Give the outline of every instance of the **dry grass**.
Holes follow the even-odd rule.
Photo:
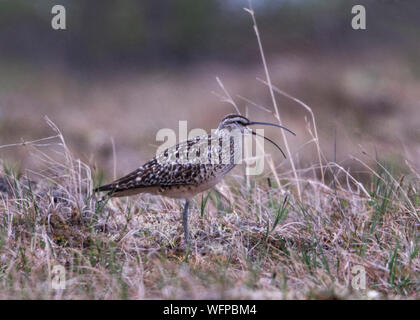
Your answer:
[[[0,298],[62,299],[223,298],[303,298],[364,298],[378,294],[382,298],[418,298],[420,263],[418,249],[419,211],[420,205],[418,172],[395,178],[381,163],[372,171],[370,183],[363,185],[336,163],[328,163],[324,168],[332,177],[327,185],[315,177],[316,166],[298,172],[302,189],[302,200],[296,195],[294,173],[275,169],[274,173],[282,184],[277,186],[272,173],[257,180],[248,179],[238,170],[219,188],[225,198],[214,192],[209,192],[196,199],[190,223],[193,242],[191,251],[185,254],[180,217],[180,202],[146,195],[135,198],[104,200],[100,202],[92,192],[93,186],[100,183],[100,175],[79,160],[74,159],[57,127],[49,122],[57,134],[51,139],[26,144],[27,151],[44,163],[45,170],[18,176],[6,167],[2,176],[0,208]],[[351,268],[356,265],[362,265],[367,271],[367,291],[354,291],[351,286]],[[51,270],[57,263],[66,267],[67,285],[65,291],[50,288]]]

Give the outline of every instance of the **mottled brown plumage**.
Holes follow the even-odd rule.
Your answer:
[[[107,191],[109,196],[114,197],[128,196],[140,193],[147,193],[175,198],[186,199],[183,216],[185,236],[188,242],[187,219],[189,201],[193,196],[214,186],[238,163],[242,155],[242,145],[240,140],[247,126],[255,124],[262,124],[283,127],[275,124],[259,122],[251,122],[246,118],[240,115],[232,114],[223,118],[217,130],[212,134],[197,137],[190,140],[183,141],[167,149],[134,171],[110,184],[99,187],[95,191]],[[269,139],[264,137],[269,142],[276,144]]]
[[[195,140],[182,142],[171,148],[167,149],[163,153],[152,159],[136,170],[110,184],[98,188],[98,191],[109,191],[109,195],[115,197],[138,193],[146,193],[159,194],[176,198],[190,198],[201,191],[199,186],[207,183],[210,185],[217,183],[219,177],[223,176],[234,167],[233,155],[236,150],[233,141],[228,151],[232,156],[232,161],[227,162],[223,160],[218,163],[207,161],[204,163],[200,163],[200,154],[207,145],[207,141],[211,141],[210,147],[218,149],[213,153],[223,155],[222,149],[218,144],[215,146],[214,139],[222,139],[217,136],[208,135],[204,137],[199,137]],[[171,191],[182,189],[184,190],[184,194],[171,194]],[[210,150],[204,150],[209,155],[213,154]],[[183,154],[185,147],[187,152]]]

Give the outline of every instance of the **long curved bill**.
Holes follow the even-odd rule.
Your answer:
[[[254,121],[250,122],[246,125],[264,125],[277,127],[283,129],[296,136],[296,134],[294,132],[287,128],[281,125],[272,123],[264,122],[257,122]]]
[[[255,131],[251,130],[251,132],[253,135],[261,137],[268,141],[277,147],[280,151],[284,157],[285,159],[286,157],[286,156],[282,149],[273,141],[270,139],[262,135],[256,133]]]

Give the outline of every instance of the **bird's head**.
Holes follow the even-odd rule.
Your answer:
[[[281,125],[273,123],[265,122],[250,121],[249,119],[241,115],[235,114],[229,114],[222,119],[218,127],[218,130],[226,130],[231,131],[235,129],[239,129],[243,133],[247,130],[254,135],[260,136],[256,132],[249,128],[249,126],[256,125],[261,125],[272,126],[280,128],[287,131],[292,134],[296,135],[293,131]],[[279,146],[270,139],[264,136],[261,136],[262,137],[273,144],[282,152],[283,156],[285,156],[284,152],[283,152]]]
[[[229,114],[222,119],[218,127],[218,130],[228,130],[230,131],[234,129],[240,129],[242,133],[248,124],[249,125],[250,121],[246,117],[236,114]]]

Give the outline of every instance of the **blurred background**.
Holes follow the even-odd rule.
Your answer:
[[[235,111],[230,104],[223,103],[215,93],[223,94],[215,78],[219,77],[240,108],[256,121],[273,120],[272,114],[255,107],[239,95],[273,111],[269,91],[255,77],[265,78],[251,17],[243,8],[248,6],[247,0],[176,0],[145,1],[125,0],[54,1],[0,0],[0,145],[42,138],[54,134],[44,121],[45,114],[61,129],[72,151],[84,161],[105,171],[108,178],[112,178],[114,140],[118,174],[126,173],[155,155],[157,145],[156,134],[160,128],[171,128],[178,132],[178,120],[188,120],[189,128],[215,129],[222,116]],[[420,3],[415,0],[373,0],[367,1],[335,0],[254,0],[253,4],[273,84],[308,104],[315,114],[322,149],[327,160],[337,159],[345,168],[351,167],[358,172],[357,162],[351,160],[350,155],[360,156],[360,145],[367,152],[401,167],[405,166],[402,157],[420,166],[420,68],[419,57]],[[278,103],[283,123],[299,135],[289,139],[299,169],[317,163],[317,156],[304,118],[310,119],[309,112],[291,100],[278,96]],[[38,166],[24,147],[0,148],[0,159],[26,169]],[[366,7],[367,30],[353,30],[351,9],[357,3]],[[53,30],[51,9],[56,3],[66,7],[66,30]],[[266,129],[268,136],[282,144],[279,131]]]

